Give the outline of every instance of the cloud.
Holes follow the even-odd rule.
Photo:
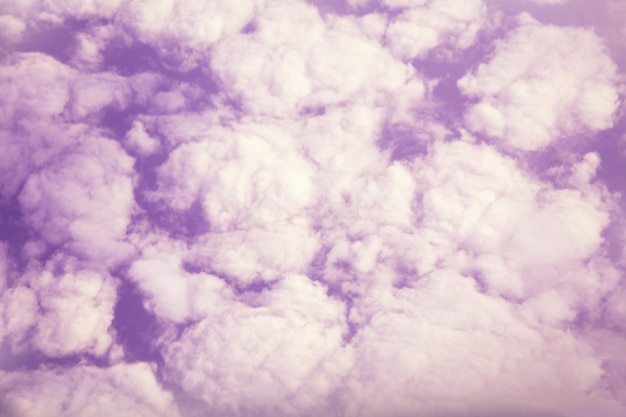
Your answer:
[[[107,140],[88,140],[89,136],[102,136],[107,134],[100,129],[90,127],[84,123],[101,121],[105,109],[124,109],[135,96],[128,81],[117,75],[109,73],[82,74],[45,54],[35,53],[20,53],[11,56],[7,64],[0,69],[0,82],[5,93],[0,99],[0,128],[3,132],[5,151],[0,159],[0,170],[3,174],[0,183],[3,198],[12,198],[32,172],[45,166],[50,161],[72,148],[80,147],[82,151],[69,153],[91,152],[93,158],[99,158],[98,152],[115,153],[121,151],[115,144]],[[119,164],[125,173],[132,169],[132,162],[126,155],[118,154],[108,164]],[[57,160],[55,169],[49,168],[48,172],[56,171],[55,175],[60,174],[60,165],[65,165]],[[36,187],[35,183],[46,179],[31,179],[31,187]],[[95,161],[95,165],[102,165],[103,161]],[[113,162],[118,157],[120,162]]]
[[[569,135],[582,134],[610,128],[614,123],[618,102],[617,78],[616,67],[599,38],[590,29],[542,25],[525,13],[518,17],[519,26],[504,40],[498,42],[495,53],[489,62],[481,64],[476,69],[459,80],[458,85],[463,94],[478,101],[468,108],[464,119],[469,129],[499,140],[514,148],[525,150],[536,150],[544,148],[554,141]]]
[[[523,172],[513,159],[502,156],[493,147],[455,142],[450,144],[438,144],[432,153],[432,160],[416,165],[419,181],[425,189],[421,197],[421,209],[420,224],[424,234],[437,248],[441,260],[459,251],[475,258],[478,270],[489,289],[511,296],[531,294],[554,279],[563,280],[562,273],[549,273],[550,269],[562,270],[574,270],[592,256],[602,254],[603,230],[608,224],[612,197],[601,187],[581,184],[581,188],[569,188],[555,189],[534,179]],[[428,270],[434,266],[428,265],[420,269]],[[570,285],[577,281],[570,275]],[[453,245],[442,245],[442,241]],[[579,167],[585,167],[584,162]]]
[[[561,5],[565,4],[570,1],[568,0],[524,0],[526,1],[542,5]]]
[[[435,56],[439,59],[447,60],[452,59],[454,53],[467,48],[474,44],[479,31],[487,21],[487,8],[483,0],[473,0],[460,3],[442,0],[347,0],[352,10],[367,12],[366,18],[371,22],[372,18],[380,16],[383,20],[384,26],[382,40],[396,58],[405,61],[410,61],[416,58],[423,59],[435,49],[440,49]]]
[[[253,0],[241,0],[225,3],[217,0],[180,2],[172,1],[131,0],[125,3],[118,12],[117,19],[138,41],[150,44],[156,47],[163,57],[167,57],[176,67],[183,69],[192,69],[204,61],[206,49],[228,35],[233,35],[245,27],[253,18],[258,6]]]
[[[279,4],[270,6],[257,16],[255,32],[236,35],[218,44],[211,54],[211,68],[219,80],[229,99],[240,103],[244,111],[258,114],[274,116],[344,104],[357,100],[372,99],[401,88],[414,74],[411,68],[397,61],[377,43],[365,37],[353,18],[333,17],[326,26],[315,8],[295,1],[285,5]]]
[[[93,113],[98,112],[106,107],[117,109],[123,109],[129,105],[132,97],[132,91],[126,79],[111,73],[100,73],[85,77],[80,77],[73,83],[72,88],[73,93],[71,102],[72,110],[72,115],[74,119],[81,119]]]
[[[150,199],[163,200],[174,210],[189,210],[194,202],[199,201],[211,230],[221,232],[254,228],[266,228],[298,216],[312,199],[312,168],[296,151],[291,137],[278,129],[254,124],[248,124],[226,129],[214,128],[211,135],[200,141],[183,144],[177,147],[158,171],[158,189],[149,195]]]
[[[273,416],[420,417],[623,416],[626,402],[624,348],[623,186],[608,176],[619,167],[620,92],[619,56],[598,28],[538,23],[575,20],[566,6],[557,20],[549,7],[481,1],[415,0],[350,1],[332,6],[298,0],[177,1],[7,1],[0,18],[0,41],[5,42],[0,72],[0,414],[11,416]],[[534,10],[538,20],[509,11]]]
[[[585,416],[591,409],[600,410],[607,415],[619,415],[619,406],[605,399],[601,392],[595,392],[594,387],[602,372],[602,362],[594,357],[587,345],[567,331],[523,322],[513,307],[504,300],[480,294],[472,281],[451,271],[440,270],[421,279],[411,287],[395,290],[379,286],[355,306],[368,322],[353,340],[356,362],[346,384],[346,409],[343,415],[404,415],[417,412],[423,415],[515,415],[519,414]],[[535,388],[538,380],[542,380],[540,392]],[[573,393],[588,391],[588,397]],[[564,398],[576,399],[569,403]]]
[[[116,142],[103,138],[94,138],[65,156],[57,159],[29,177],[19,195],[18,199],[25,217],[33,229],[51,245],[63,245],[74,252],[89,258],[116,260],[128,256],[130,249],[123,241],[134,205],[132,172],[134,160],[125,154]]]
[[[2,320],[0,329],[3,340],[8,340],[10,344],[9,348],[11,352],[21,352],[27,349],[28,345],[28,340],[26,340],[27,332],[32,329],[36,321],[37,315],[37,301],[35,292],[26,286],[19,286],[4,291],[2,295]]]
[[[22,35],[26,27],[25,23],[19,19],[13,16],[9,15],[2,15],[0,18],[0,37],[7,45],[15,44],[21,41]]]
[[[106,355],[113,344],[114,334],[111,328],[114,307],[117,297],[117,282],[107,273],[81,269],[75,259],[58,256],[42,268],[33,266],[18,280],[19,284],[5,291],[2,296],[5,307],[3,316],[4,334],[11,342],[10,349],[13,355],[28,352],[32,349],[48,357],[65,357],[81,354],[87,354],[101,357]]]
[[[147,156],[153,154],[159,150],[160,145],[159,141],[146,132],[144,124],[141,121],[137,120],[132,123],[132,127],[128,131],[125,136],[125,147],[131,151],[141,156]]]
[[[319,247],[318,236],[310,227],[310,223],[300,220],[296,220],[286,223],[278,223],[267,229],[258,229],[244,230],[203,236],[198,239],[198,245],[190,250],[190,262],[203,267],[218,275],[229,278],[232,284],[241,286],[273,280],[285,273],[303,273],[308,270],[310,263]]]
[[[304,276],[290,275],[285,277],[272,288],[257,294],[250,294],[251,306],[237,301],[189,327],[178,340],[166,337],[162,341],[167,379],[178,384],[193,397],[204,401],[210,413],[225,415],[296,415],[304,412],[319,415],[329,411],[332,391],[339,378],[349,370],[349,361],[345,360],[342,345],[342,334],[346,331],[342,303],[328,299],[321,285],[313,283]]]
[[[455,50],[468,48],[475,42],[478,32],[485,21],[486,15],[486,8],[482,0],[475,0],[458,3],[442,0],[434,0],[427,2],[384,2],[387,7],[395,8],[402,7],[401,13],[390,21],[385,34],[390,50],[399,58],[405,60],[411,60],[417,57],[424,58],[427,53],[442,45]]]
[[[10,259],[8,255],[8,246],[6,242],[0,242],[0,294],[3,292],[7,285],[9,278],[10,263]]]
[[[56,277],[49,273],[45,273],[36,281],[31,283],[38,294],[38,305],[42,312],[37,321],[35,333],[33,337],[33,345],[46,356],[64,356],[79,353],[88,353],[98,356],[104,355],[111,345],[112,339],[109,333],[116,296],[115,286],[111,279],[88,271],[81,271],[75,274],[65,274],[60,277]]]
[[[134,262],[129,270],[129,274],[136,283],[145,296],[147,308],[161,319],[176,323],[182,323],[203,318],[217,310],[221,310],[220,306],[228,302],[230,291],[225,282],[214,276],[204,273],[195,273],[189,272],[184,269],[186,259],[189,248],[181,242],[170,241],[162,238],[145,249],[141,258]],[[168,288],[167,292],[161,291],[164,287]]]
[[[4,394],[0,403],[3,414],[11,417],[80,416],[98,417],[104,415],[135,416],[179,416],[178,411],[172,395],[159,386],[153,371],[147,364],[121,364],[106,368],[79,366],[69,370],[42,369],[25,373],[2,373],[0,389]]]
[[[66,103],[69,99],[69,89],[67,83],[72,70],[45,54],[31,53],[13,55],[7,65],[3,66],[0,75],[0,80],[6,88],[2,98],[2,116],[0,120],[5,127],[20,120],[15,116],[20,113],[26,115],[30,118],[57,116],[62,113]]]
[[[36,163],[42,163],[60,150],[70,145],[74,136],[71,131],[61,136],[59,126],[44,122],[62,114],[69,99],[70,93],[68,82],[71,70],[52,58],[42,54],[21,54],[11,57],[6,64],[0,68],[0,82],[4,92],[0,98],[0,126],[4,138],[3,143],[4,152],[0,160],[0,184],[3,198],[13,197]],[[50,137],[59,132],[57,140],[50,140],[44,136],[43,131]]]

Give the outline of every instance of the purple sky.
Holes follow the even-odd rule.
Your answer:
[[[0,417],[623,417],[626,413],[626,135],[626,2],[613,0],[1,0],[0,13]]]

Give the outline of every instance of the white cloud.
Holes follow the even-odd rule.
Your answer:
[[[7,65],[0,67],[0,83],[3,93],[0,97],[0,130],[3,137],[3,151],[0,157],[0,189],[4,198],[11,198],[34,167],[43,163],[62,149],[74,143],[76,129],[64,129],[51,123],[49,119],[60,117],[70,97],[70,90],[68,83],[72,73],[70,69],[52,58],[42,54],[31,53],[11,55],[7,60]]]
[[[140,290],[144,293],[146,301],[146,307],[158,317],[176,323],[182,323],[187,321],[201,319],[213,313],[222,311],[225,304],[229,304],[231,296],[225,282],[215,277],[205,273],[191,273],[184,270],[184,263],[188,257],[189,247],[183,243],[161,238],[156,241],[151,241],[144,250],[141,258],[134,262],[129,270],[129,276],[137,283]],[[166,292],[161,290],[168,287]]]
[[[26,27],[25,23],[19,19],[13,16],[9,15],[0,15],[0,38],[8,45],[15,44],[21,41],[22,36],[24,31]]]
[[[55,357],[86,353],[101,356],[105,355],[114,341],[110,329],[116,297],[116,285],[110,276],[88,271],[80,271],[56,276],[46,270],[38,278],[31,281],[30,285],[37,292],[39,311],[32,341],[35,348],[47,356]]]
[[[299,415],[312,413],[320,415],[317,409],[328,412],[333,388],[348,369],[349,363],[342,352],[342,335],[345,331],[343,304],[328,299],[322,286],[312,282],[304,276],[288,275],[271,289],[249,297],[254,305],[236,303],[188,328],[179,340],[162,340],[167,378],[183,387],[191,396],[204,401],[212,412],[228,415],[248,414],[248,409],[256,415]]]
[[[486,9],[483,0],[474,0],[462,2],[458,2],[447,0],[434,0],[424,4],[420,2],[385,2],[391,7],[403,6],[407,8],[389,22],[386,33],[386,37],[390,50],[399,58],[403,60],[411,60],[417,57],[424,57],[429,51],[442,45],[455,49],[466,49],[474,43],[478,32],[483,24],[486,17]]]
[[[592,186],[575,181],[581,188],[555,189],[532,178],[522,171],[512,159],[503,156],[489,146],[455,142],[435,145],[429,160],[416,164],[418,182],[424,189],[421,199],[420,227],[423,234],[437,249],[440,259],[449,258],[458,251],[477,259],[473,267],[477,267],[490,290],[514,297],[533,294],[538,290],[570,280],[570,285],[595,286],[580,279],[573,279],[575,275],[564,275],[564,270],[576,271],[591,256],[600,251],[603,241],[602,232],[608,224],[611,200],[601,185]],[[464,255],[458,260],[465,265]]]
[[[350,207],[354,208],[352,214],[356,214],[359,209],[363,209],[365,217],[378,209],[377,205],[381,202],[377,193],[385,192],[383,182],[387,180],[388,157],[380,152],[377,143],[380,136],[385,115],[383,109],[356,104],[347,108],[338,108],[330,109],[321,115],[308,118],[303,124],[301,131],[297,133],[302,143],[304,152],[317,169],[315,180],[317,187],[317,198],[320,205],[316,210],[322,222],[327,221],[330,227],[338,224],[338,217],[344,212],[350,212]],[[402,177],[401,166],[389,170]],[[403,181],[396,185],[400,187],[406,185]],[[395,191],[389,190],[390,195]]]
[[[376,3],[378,3],[382,6],[392,9],[397,9],[417,7],[423,6],[430,0],[380,0]],[[367,6],[371,6],[374,0],[348,0],[349,5],[354,8],[358,8]]]
[[[144,363],[114,365],[108,368],[101,368],[85,366],[77,366],[68,370],[45,369],[27,372],[2,373],[0,380],[0,390],[5,393],[0,401],[0,410],[12,417],[100,417],[104,415],[129,416],[137,417],[180,416],[171,394],[160,387],[150,366]]]
[[[256,1],[248,0],[243,0],[224,2],[217,0],[202,1],[144,0],[132,0],[127,2],[120,9],[116,19],[133,34],[139,41],[156,46],[164,58],[171,60],[181,69],[192,69],[202,62],[206,49],[226,36],[237,33],[251,21],[258,6]]]
[[[22,114],[30,119],[56,116],[62,113],[69,98],[69,92],[68,81],[72,74],[71,70],[64,65],[47,55],[35,53],[12,54],[7,65],[0,66],[0,82],[3,86],[3,93],[0,99],[0,123],[4,126],[8,126],[19,121],[15,114]]]
[[[190,254],[190,260],[209,269],[218,275],[228,277],[233,283],[242,285],[275,280],[286,273],[304,273],[308,268],[310,263],[319,247],[318,236],[310,227],[308,222],[301,220],[274,224],[271,228],[245,230],[214,234],[208,234],[198,239],[198,245],[192,248]]]
[[[0,241],[0,294],[3,293],[7,285],[9,279],[10,263],[10,259],[8,255],[8,243]]]
[[[0,124],[4,137],[3,145],[4,151],[0,159],[0,170],[3,174],[0,184],[4,198],[11,198],[31,173],[70,149],[79,146],[91,153],[93,158],[100,158],[99,152],[120,152],[109,140],[85,140],[90,136],[103,135],[99,131],[83,124],[72,123],[79,120],[85,122],[85,118],[99,120],[102,110],[108,106],[124,109],[133,98],[133,92],[125,79],[112,73],[81,74],[47,55],[36,53],[20,53],[11,55],[6,66],[0,67],[0,82],[4,93],[0,98]],[[124,167],[121,172],[130,175],[132,166],[127,155],[118,154],[109,162]],[[46,182],[43,178],[36,179],[31,177],[31,188],[39,180]],[[120,162],[111,162],[117,158]],[[55,165],[63,165],[57,161]],[[96,165],[102,165],[100,160]]]
[[[125,136],[123,144],[129,150],[141,156],[147,156],[153,154],[159,150],[160,144],[158,140],[148,134],[143,123],[136,119],[132,124],[132,127],[128,131]]]
[[[355,10],[364,9],[371,13],[362,21],[377,24],[370,19],[378,12],[386,12],[384,16],[385,20],[384,36],[383,41],[395,57],[404,61],[410,61],[416,58],[424,58],[434,49],[442,47],[448,51],[441,51],[436,55],[438,59],[449,59],[453,57],[453,52],[465,49],[473,45],[480,29],[486,22],[486,15],[487,9],[484,0],[471,0],[463,2],[457,2],[448,0],[348,0],[348,4]]]
[[[69,17],[83,19],[92,17],[103,18],[113,18],[121,5],[123,4],[124,0],[65,0],[57,2],[50,2],[42,0],[39,11],[45,10],[48,13],[53,14],[62,19],[66,19]]]
[[[79,77],[72,83],[71,113],[74,118],[79,119],[94,113],[98,112],[108,106],[119,109],[123,109],[129,105],[132,97],[132,91],[126,79],[113,73],[100,73],[92,75]]]
[[[595,388],[602,374],[602,360],[595,357],[589,345],[568,332],[547,326],[537,326],[518,317],[514,307],[504,300],[480,294],[472,281],[453,272],[441,270],[422,278],[409,288],[394,290],[379,285],[353,306],[367,321],[354,338],[355,364],[343,391],[346,408],[341,414],[349,416],[365,415],[370,416],[405,415],[415,413],[426,416],[445,415],[461,416],[474,415],[503,415],[514,414],[586,416],[592,409],[614,417],[620,415],[620,405],[604,396],[603,392]]]
[[[9,345],[10,351],[14,354],[36,351],[48,357],[64,357],[84,354],[105,357],[113,344],[114,332],[111,328],[114,306],[117,296],[117,282],[106,272],[81,269],[77,260],[60,254],[43,267],[32,264],[2,296],[2,333]]]
[[[32,329],[36,322],[38,308],[36,294],[30,288],[22,286],[7,289],[2,295],[2,301],[0,309],[2,313],[2,320],[0,323],[0,336],[7,341],[11,352],[20,352],[25,350],[28,346],[27,333]]]
[[[468,109],[465,116],[465,122],[469,129],[500,140],[513,147],[524,150],[537,150],[566,135],[589,132],[610,128],[613,124],[618,101],[616,66],[607,53],[600,39],[589,29],[542,25],[524,13],[518,18],[519,26],[504,40],[497,44],[495,54],[488,63],[480,64],[476,70],[466,75],[457,82],[464,95],[480,100]]]
[[[53,245],[63,245],[70,250],[93,259],[115,261],[128,255],[130,249],[122,243],[134,205],[133,186],[133,161],[120,147],[116,142],[101,137],[89,140],[72,152],[60,157],[29,177],[19,195],[19,203],[29,224],[47,241]]]
[[[211,66],[227,96],[234,100],[240,100],[244,110],[252,113],[284,117],[298,111],[336,105],[344,105],[355,100],[374,100],[380,96],[400,88],[415,75],[413,69],[397,61],[376,42],[364,35],[358,23],[352,19],[336,17],[329,20],[326,26],[315,8],[294,2],[282,7],[272,6],[257,16],[257,30],[251,34],[240,34],[227,39],[216,46],[211,57]]]
[[[308,163],[297,153],[291,136],[275,128],[252,124],[236,126],[231,130],[217,127],[202,141],[183,144],[176,148],[158,172],[159,187],[149,198],[163,200],[175,210],[188,210],[195,201],[200,201],[212,231],[228,231],[255,228],[265,228],[298,216],[311,200],[312,192],[312,170]]]

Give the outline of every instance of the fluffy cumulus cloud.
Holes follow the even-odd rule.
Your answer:
[[[116,296],[117,283],[109,274],[80,268],[76,259],[64,257],[57,257],[42,267],[31,267],[15,285],[3,293],[3,336],[9,338],[8,354],[14,355],[36,352],[51,358],[61,358],[79,355],[90,355],[101,357],[109,354],[114,341],[114,331],[111,327]]]
[[[259,2],[252,0],[242,0],[227,2],[222,2],[218,0],[181,2],[171,0],[161,1],[131,0],[123,4],[118,15],[120,24],[141,42],[151,43],[157,47],[163,55],[171,54],[174,62],[182,68],[189,68],[197,65],[197,60],[202,58],[207,48],[224,37],[235,34],[245,27],[253,18]]]
[[[620,417],[626,413],[626,308],[623,126],[623,46],[613,38],[624,29],[599,18],[615,11],[614,1],[601,0],[596,13],[581,17],[578,2],[529,0],[516,2],[427,0],[241,0],[225,2],[211,0],[7,1],[0,6],[0,383],[0,415],[11,417],[54,416],[321,416],[352,417],[453,416]]]
[[[122,240],[129,222],[133,203],[132,159],[121,150],[117,143],[104,138],[97,138],[89,143],[82,154],[80,147],[72,150],[77,154],[69,154],[59,157],[40,170],[33,172],[23,186],[18,199],[25,218],[45,241],[53,245],[62,245],[86,257],[115,259],[126,254],[130,249]]]
[[[458,84],[463,94],[478,101],[469,108],[465,116],[465,122],[469,129],[500,140],[513,147],[524,150],[537,150],[564,136],[587,133],[609,128],[613,125],[616,111],[618,107],[617,69],[597,35],[587,28],[562,27],[542,25],[525,13],[518,18],[519,27],[497,45],[493,57],[459,80]]]
[[[279,129],[258,125],[242,125],[221,132],[215,129],[200,141],[181,144],[170,155],[168,159],[158,170],[159,189],[150,197],[163,202],[175,210],[188,210],[196,201],[201,205],[211,229],[217,231],[226,231],[256,228],[281,220],[285,221],[298,216],[311,200],[313,189],[312,176],[313,170],[309,163],[298,153],[292,137]]]
[[[416,57],[423,58],[427,53],[435,48],[442,46],[455,50],[469,48],[475,41],[479,30],[484,22],[486,9],[483,0],[473,0],[460,3],[446,0],[435,0],[427,2],[407,2],[387,1],[383,3],[392,9],[401,8],[401,13],[390,22],[385,33],[389,48],[399,59],[408,60]],[[453,54],[447,53],[447,57],[451,58]]]
[[[416,75],[414,69],[398,61],[373,38],[366,36],[363,23],[354,18],[336,16],[328,17],[328,22],[324,22],[317,9],[303,3],[290,1],[271,3],[259,17],[253,32],[240,34],[227,39],[216,46],[211,57],[211,68],[225,89],[228,99],[240,102],[242,109],[252,114],[277,115],[299,112],[308,112],[331,106],[335,106],[362,100],[377,101],[397,92],[402,95],[401,89]],[[241,64],[232,66],[233,59]]]
[[[157,381],[153,370],[147,364],[118,364],[105,369],[83,365],[67,370],[59,370],[43,369],[19,374],[3,372],[0,387],[4,394],[0,409],[5,415],[18,417],[69,416],[90,416],[97,417],[113,414],[123,416],[179,416],[172,394],[164,391]]]
[[[386,45],[394,56],[403,61],[409,61],[415,58],[424,58],[434,50],[438,50],[438,54],[431,54],[431,59],[440,60],[451,60],[455,59],[453,51],[463,50],[469,47],[474,43],[481,28],[486,22],[486,15],[487,11],[484,0],[472,0],[464,2],[457,2],[446,0],[348,0],[349,7],[360,12],[369,12],[366,17],[370,30],[378,28],[375,33],[379,33],[381,39]]]
[[[350,355],[342,345],[342,336],[348,331],[344,321],[345,307],[337,300],[329,299],[322,285],[313,283],[306,276],[290,275],[259,295],[250,295],[241,302],[233,302],[187,328],[175,341],[166,336],[162,340],[167,377],[177,381],[190,395],[207,403],[210,409],[222,415],[288,415],[327,412],[331,409],[334,388],[349,369]]]
[[[381,291],[377,298],[363,303],[361,307],[368,316],[368,325],[354,339],[356,370],[349,379],[344,394],[347,398],[345,415],[441,415],[464,416],[531,415],[544,416],[553,415],[586,416],[592,410],[607,415],[617,415],[620,406],[605,397],[601,389],[595,388],[602,371],[602,360],[593,356],[588,344],[562,329],[539,325],[536,321],[522,318],[516,308],[501,298],[495,298],[482,294],[472,280],[453,271],[441,269],[408,287]],[[573,394],[582,391],[589,393],[583,397]],[[541,380],[541,390],[536,384]]]

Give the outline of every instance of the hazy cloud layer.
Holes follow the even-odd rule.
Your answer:
[[[626,412],[626,269],[624,72],[626,51],[617,39],[624,29],[616,2],[605,0],[583,17],[580,0],[551,1],[349,0],[345,2],[286,0],[8,1],[0,5],[0,413],[4,416],[334,416],[338,417],[621,416]]]

